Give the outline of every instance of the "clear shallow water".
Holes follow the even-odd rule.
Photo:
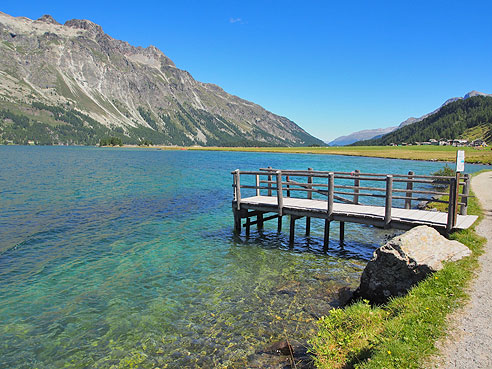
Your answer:
[[[234,236],[231,207],[232,192],[230,171],[236,169],[255,169],[268,166],[293,169],[345,170],[402,173],[412,170],[419,174],[427,174],[443,167],[442,163],[318,155],[173,151],[52,147],[0,147],[0,368],[52,368],[167,367],[171,368],[260,367],[272,357],[260,352],[269,344],[285,338],[304,342],[314,328],[313,321],[337,303],[337,289],[356,285],[364,263],[390,233],[369,227],[347,224],[345,249],[338,248],[336,225],[328,255],[322,252],[322,223],[313,221],[312,238],[297,237],[293,250],[288,248],[288,233],[276,234],[276,222],[267,222],[263,233],[253,229],[249,239]],[[467,165],[467,171],[472,172],[484,167]],[[302,235],[302,221],[296,233]]]

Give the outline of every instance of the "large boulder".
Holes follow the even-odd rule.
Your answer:
[[[470,250],[460,242],[446,239],[433,228],[426,226],[418,226],[403,234],[392,239],[375,251],[373,257],[367,265],[362,274],[360,286],[354,294],[354,298],[364,298],[376,304],[384,303],[392,296],[402,296],[414,285],[425,278],[428,274],[443,269],[443,262],[459,260],[471,254]]]

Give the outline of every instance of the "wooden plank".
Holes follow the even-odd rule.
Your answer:
[[[479,217],[475,215],[471,215],[461,216],[459,214],[458,219],[458,223],[456,226],[456,228],[461,229],[466,229],[470,227],[478,218]]]
[[[331,218],[327,213],[327,201],[319,200],[312,200],[304,198],[284,198],[283,213],[298,217],[302,216],[343,221],[381,226],[385,213],[385,207],[377,206],[333,203]],[[424,224],[442,228],[446,227],[447,221],[447,213],[439,212],[434,212],[425,210],[392,208],[392,219],[391,226],[403,229],[407,229],[412,225]],[[276,196],[255,196],[241,199],[241,205],[242,211],[253,210],[251,211],[271,212],[278,213],[278,201]],[[476,216],[466,216],[458,215],[456,228],[462,229],[470,227],[476,219]],[[249,225],[256,224],[250,220]],[[239,216],[235,212],[235,219]],[[250,213],[250,215],[257,215],[254,213]],[[233,207],[237,210],[237,206]]]

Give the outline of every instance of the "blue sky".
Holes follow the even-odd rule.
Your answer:
[[[359,130],[396,125],[411,116],[420,116],[433,110],[450,97],[461,96],[473,89],[492,94],[492,50],[490,41],[492,37],[492,2],[488,1],[317,1],[130,1],[29,1],[4,2],[0,10],[11,15],[36,19],[45,14],[50,14],[61,23],[74,18],[89,19],[101,25],[106,33],[115,38],[127,41],[136,46],[155,45],[174,61],[177,66],[190,72],[196,80],[218,84],[228,92],[252,101],[279,115],[286,116],[317,137],[328,140]]]

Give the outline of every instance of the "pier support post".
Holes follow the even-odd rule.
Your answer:
[[[240,211],[236,209],[238,208],[233,207],[234,223],[234,231],[236,235],[240,235],[241,233],[241,220]]]
[[[329,244],[330,224],[330,220],[329,219],[325,219],[324,232],[324,237],[323,250],[326,252],[328,250]]]
[[[407,184],[406,188],[407,190],[405,197],[407,197],[407,199],[405,199],[405,209],[411,209],[411,201],[413,186],[413,182],[409,181]],[[408,179],[413,179],[414,172],[413,171],[409,171],[408,174]]]
[[[281,215],[278,216],[277,232],[280,233],[282,230],[282,223],[283,219]]]
[[[310,235],[311,219],[310,217],[306,217],[306,234],[305,234],[308,238]]]
[[[290,226],[289,241],[289,245],[292,247],[294,243],[295,235],[295,223],[296,217],[292,215],[290,215]]]
[[[328,175],[328,193],[327,210],[327,214],[328,216],[326,220],[325,218],[324,237],[324,251],[328,251],[329,241],[330,223],[332,219],[333,208],[334,196],[334,174],[335,173],[331,172]]]
[[[250,219],[248,216],[246,219],[245,229],[246,227],[246,237],[249,237],[250,233],[250,227],[251,227],[250,223]]]
[[[312,181],[312,176],[308,176],[307,182],[308,182],[307,190],[308,189],[307,195],[307,199],[312,199],[312,192],[310,191],[308,191],[312,189],[312,185],[313,179]],[[306,218],[306,236],[310,236],[311,220],[311,219],[308,215]],[[313,170],[312,168],[308,168],[308,172],[312,171]]]
[[[264,225],[263,217],[263,213],[259,213],[257,216],[257,228],[258,230],[262,230]]]
[[[340,246],[343,247],[344,243],[345,224],[345,222],[341,221],[340,221],[340,228],[339,232],[340,240]]]

